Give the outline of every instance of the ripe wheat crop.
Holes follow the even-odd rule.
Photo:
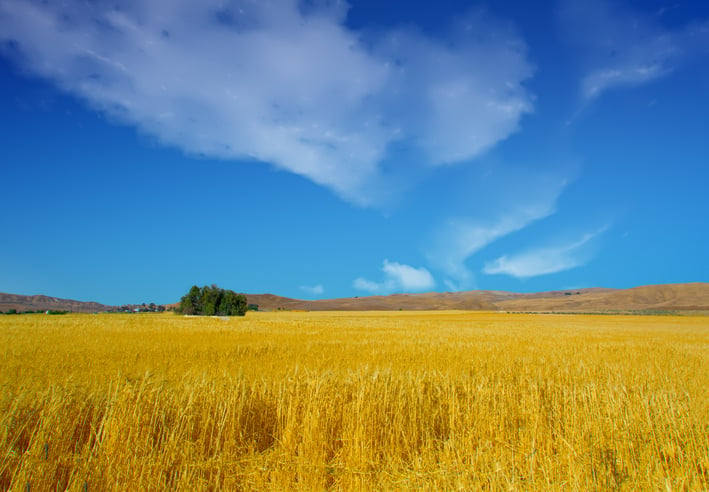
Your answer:
[[[250,313],[241,319],[194,318],[171,315],[0,316],[0,490],[116,490],[700,490],[709,488],[709,318],[697,316],[558,316],[452,312],[396,313]]]

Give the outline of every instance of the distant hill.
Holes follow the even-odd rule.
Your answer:
[[[354,310],[443,310],[447,309],[464,310],[493,310],[534,312],[538,311],[587,312],[677,310],[709,311],[709,283],[690,283],[684,284],[652,285],[626,289],[590,288],[524,294],[500,291],[477,291],[413,294],[402,294],[308,301],[281,297],[270,294],[247,294],[249,304],[257,304],[261,310]]]
[[[680,284],[650,285],[621,290],[597,289],[582,290],[578,295],[571,291],[572,295],[552,293],[556,295],[525,295],[497,302],[496,306],[503,310],[510,311],[561,311],[578,312],[667,310],[676,311],[704,311],[709,310],[709,283],[690,283]]]
[[[248,304],[257,304],[261,310],[274,310],[278,309],[319,311],[340,310],[362,311],[371,310],[498,310],[496,306],[489,301],[488,297],[485,293],[458,292],[454,293],[397,294],[385,296],[372,296],[308,301],[281,297],[270,294],[247,294]]]
[[[687,311],[709,311],[709,283],[687,283],[679,284],[651,285],[625,289],[592,288],[533,293],[516,293],[500,291],[476,291],[414,294],[397,294],[385,296],[370,296],[309,301],[282,297],[271,294],[246,294],[249,304],[257,304],[260,310],[307,310],[311,311],[418,310],[471,310],[545,312]],[[18,311],[39,310],[63,310],[77,312],[92,312],[117,310],[117,306],[109,306],[93,302],[84,302],[37,295],[27,296],[0,293],[0,311],[7,312],[10,308]]]
[[[37,295],[30,296],[2,293],[0,293],[0,311],[7,312],[12,308],[19,312],[28,311],[44,311],[49,310],[79,312],[98,312],[118,309],[116,306],[110,306],[94,302],[87,302]]]

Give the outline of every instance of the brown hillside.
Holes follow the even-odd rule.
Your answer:
[[[112,306],[109,306],[94,302],[87,302],[37,295],[29,296],[4,293],[0,293],[0,311],[6,312],[13,308],[19,312],[28,311],[43,311],[50,310],[80,312],[95,312],[106,311],[116,308]]]
[[[248,303],[257,304],[261,310],[354,310],[481,310],[592,312],[660,310],[709,310],[709,283],[691,283],[687,284],[653,285],[621,290],[604,288],[577,289],[525,294],[497,291],[478,291],[414,294],[402,294],[308,301],[281,297],[269,294],[247,295]]]
[[[396,294],[387,296],[373,296],[333,299],[328,299],[312,301],[292,299],[269,294],[247,295],[248,303],[257,304],[261,310],[275,310],[279,309],[292,310],[309,310],[313,311],[342,310],[360,311],[371,310],[498,310],[496,306],[490,302],[489,296],[482,292],[463,292],[457,293]]]
[[[549,295],[540,294],[520,296],[512,299],[504,300],[495,303],[500,309],[508,311],[561,311],[592,312],[615,311],[658,310],[709,310],[709,283],[690,283],[684,284],[651,285],[621,290],[597,289],[585,290],[576,295],[574,290],[568,292],[573,294]]]
[[[413,294],[398,294],[386,296],[371,296],[311,301],[287,298],[269,294],[246,294],[249,304],[257,304],[261,310],[309,310],[313,311],[336,310],[350,310],[355,311],[374,310],[483,310],[581,312],[670,310],[697,311],[709,311],[709,283],[688,283],[683,284],[651,285],[622,290],[597,288],[522,294],[498,291],[478,291]],[[0,293],[0,311],[7,312],[10,308],[18,311],[61,310],[77,312],[95,312],[112,310],[116,308],[93,302],[84,302],[57,298],[40,295],[28,296]]]

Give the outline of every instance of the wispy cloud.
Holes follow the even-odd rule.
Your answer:
[[[474,158],[515,131],[522,114],[531,111],[531,97],[522,84],[533,73],[521,38],[510,25],[478,12],[465,17],[446,39],[435,39],[413,30],[395,29],[368,38],[346,26],[347,6],[344,2],[299,2],[295,0],[237,1],[154,0],[147,2],[43,2],[32,0],[0,0],[0,44],[5,54],[18,61],[29,72],[53,81],[57,86],[121,123],[133,125],[163,142],[193,154],[225,159],[262,161],[303,176],[330,189],[347,200],[364,205],[377,204],[383,186],[373,186],[386,176],[384,168],[391,145],[404,141],[423,156],[423,165],[453,163]]]
[[[354,288],[374,294],[388,294],[394,292],[418,292],[432,289],[435,285],[435,280],[429,271],[425,268],[417,268],[407,265],[389,261],[385,259],[383,263],[382,270],[385,274],[385,278],[382,282],[377,282],[362,278],[357,278],[353,283]]]
[[[490,222],[483,222],[470,219],[449,219],[438,232],[438,244],[435,254],[429,256],[432,263],[446,274],[462,283],[458,284],[448,281],[448,287],[456,290],[466,284],[471,278],[471,273],[465,264],[466,260],[475,253],[497,240],[507,235],[522,229],[535,221],[551,215],[555,209],[548,207],[521,209],[509,215],[501,217],[496,221]]]
[[[431,265],[450,277],[444,282],[450,290],[461,290],[474,287],[473,274],[466,263],[473,255],[489,245],[502,238],[525,228],[538,221],[555,213],[557,199],[569,182],[568,178],[550,179],[541,172],[535,176],[528,176],[525,181],[519,180],[514,186],[510,183],[499,188],[501,194],[507,195],[508,199],[496,210],[491,203],[488,209],[480,211],[476,216],[449,218],[433,233],[433,240],[427,251],[427,257]]]
[[[318,284],[311,286],[303,285],[299,287],[300,290],[305,293],[312,296],[319,296],[323,294],[324,292],[324,288],[322,284]]]
[[[655,80],[673,71],[689,57],[699,52],[705,52],[709,38],[706,31],[709,23],[692,24],[680,29],[668,29],[661,24],[661,15],[646,14],[623,7],[621,3],[612,3],[602,0],[590,2],[582,0],[566,0],[562,5],[560,20],[564,32],[581,49],[580,58],[586,72],[581,81],[581,94],[587,100],[592,100],[611,88],[639,85]]]
[[[592,241],[608,229],[607,225],[599,230],[586,234],[576,241],[569,243],[533,249],[514,255],[505,255],[485,264],[483,270],[484,274],[506,274],[521,279],[556,273],[584,265],[590,261],[593,255],[593,249],[590,248]]]

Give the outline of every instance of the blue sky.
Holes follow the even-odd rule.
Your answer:
[[[47,3],[29,0],[0,0],[0,208],[0,291],[92,300],[110,304],[175,301],[193,285],[216,284],[233,290],[312,299],[388,293],[485,289],[524,292],[598,286],[624,288],[646,284],[709,280],[709,192],[709,6],[706,2],[620,1],[379,2],[175,0]]]

